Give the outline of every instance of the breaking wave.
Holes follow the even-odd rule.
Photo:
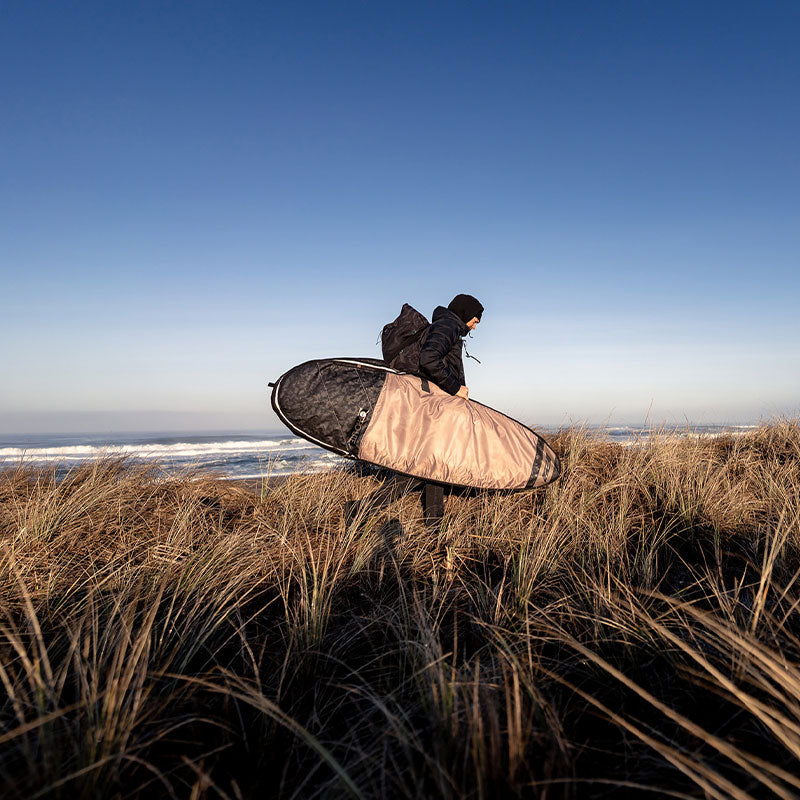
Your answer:
[[[0,443],[0,469],[12,468],[21,464],[31,466],[53,465],[61,474],[81,464],[109,457],[125,457],[135,462],[157,465],[168,472],[178,472],[187,469],[199,469],[232,478],[258,478],[267,475],[283,475],[301,471],[320,471],[332,468],[344,462],[340,456],[322,449],[298,437],[278,436],[270,438],[254,437],[247,438],[173,437],[142,437],[135,440],[111,442],[97,441],[97,437],[73,438],[68,441],[36,441]]]
[[[131,456],[139,459],[202,458],[218,455],[255,455],[268,452],[306,449],[310,447],[308,442],[298,437],[276,440],[241,441],[235,440],[214,442],[194,443],[189,442],[91,445],[87,444],[37,447],[0,447],[0,462],[27,460],[84,460],[117,455]]]

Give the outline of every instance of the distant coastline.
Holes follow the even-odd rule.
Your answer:
[[[181,475],[189,471],[201,471],[230,479],[254,481],[301,472],[320,472],[347,464],[346,459],[316,446],[290,432],[267,433],[230,431],[209,433],[165,432],[146,433],[42,434],[24,434],[0,435],[0,470],[12,469],[22,464],[35,467],[54,466],[61,474],[81,464],[109,457],[120,457],[134,462],[153,465],[169,474]],[[654,425],[577,425],[570,428],[584,431],[593,438],[628,445],[654,435],[695,436],[711,437],[727,434],[742,434],[759,426],[754,423],[732,425],[720,423],[675,425],[662,423]],[[533,425],[546,437],[556,436],[563,429]]]

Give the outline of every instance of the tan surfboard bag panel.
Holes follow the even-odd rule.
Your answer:
[[[510,489],[533,488],[545,484],[553,475],[556,457],[544,440],[528,428],[492,409],[461,397],[449,395],[433,383],[408,374],[388,373],[368,426],[361,439],[357,457],[381,466],[432,481],[491,489]]]

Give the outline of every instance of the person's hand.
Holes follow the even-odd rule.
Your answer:
[[[468,399],[468,388],[465,386],[461,386],[456,396],[463,397],[464,399]]]

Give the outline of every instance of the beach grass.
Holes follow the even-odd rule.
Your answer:
[[[610,444],[582,429],[563,430],[550,442],[563,460],[562,479],[543,490],[511,494],[455,493],[446,497],[444,521],[437,531],[426,530],[416,492],[377,512],[365,505],[351,522],[342,514],[347,502],[368,496],[386,477],[341,470],[245,486],[194,472],[175,477],[115,458],[84,465],[57,479],[55,470],[21,467],[0,474],[0,783],[3,797],[360,798],[627,797],[792,798],[800,792],[800,424],[783,419],[733,437],[650,436],[628,446]]]

